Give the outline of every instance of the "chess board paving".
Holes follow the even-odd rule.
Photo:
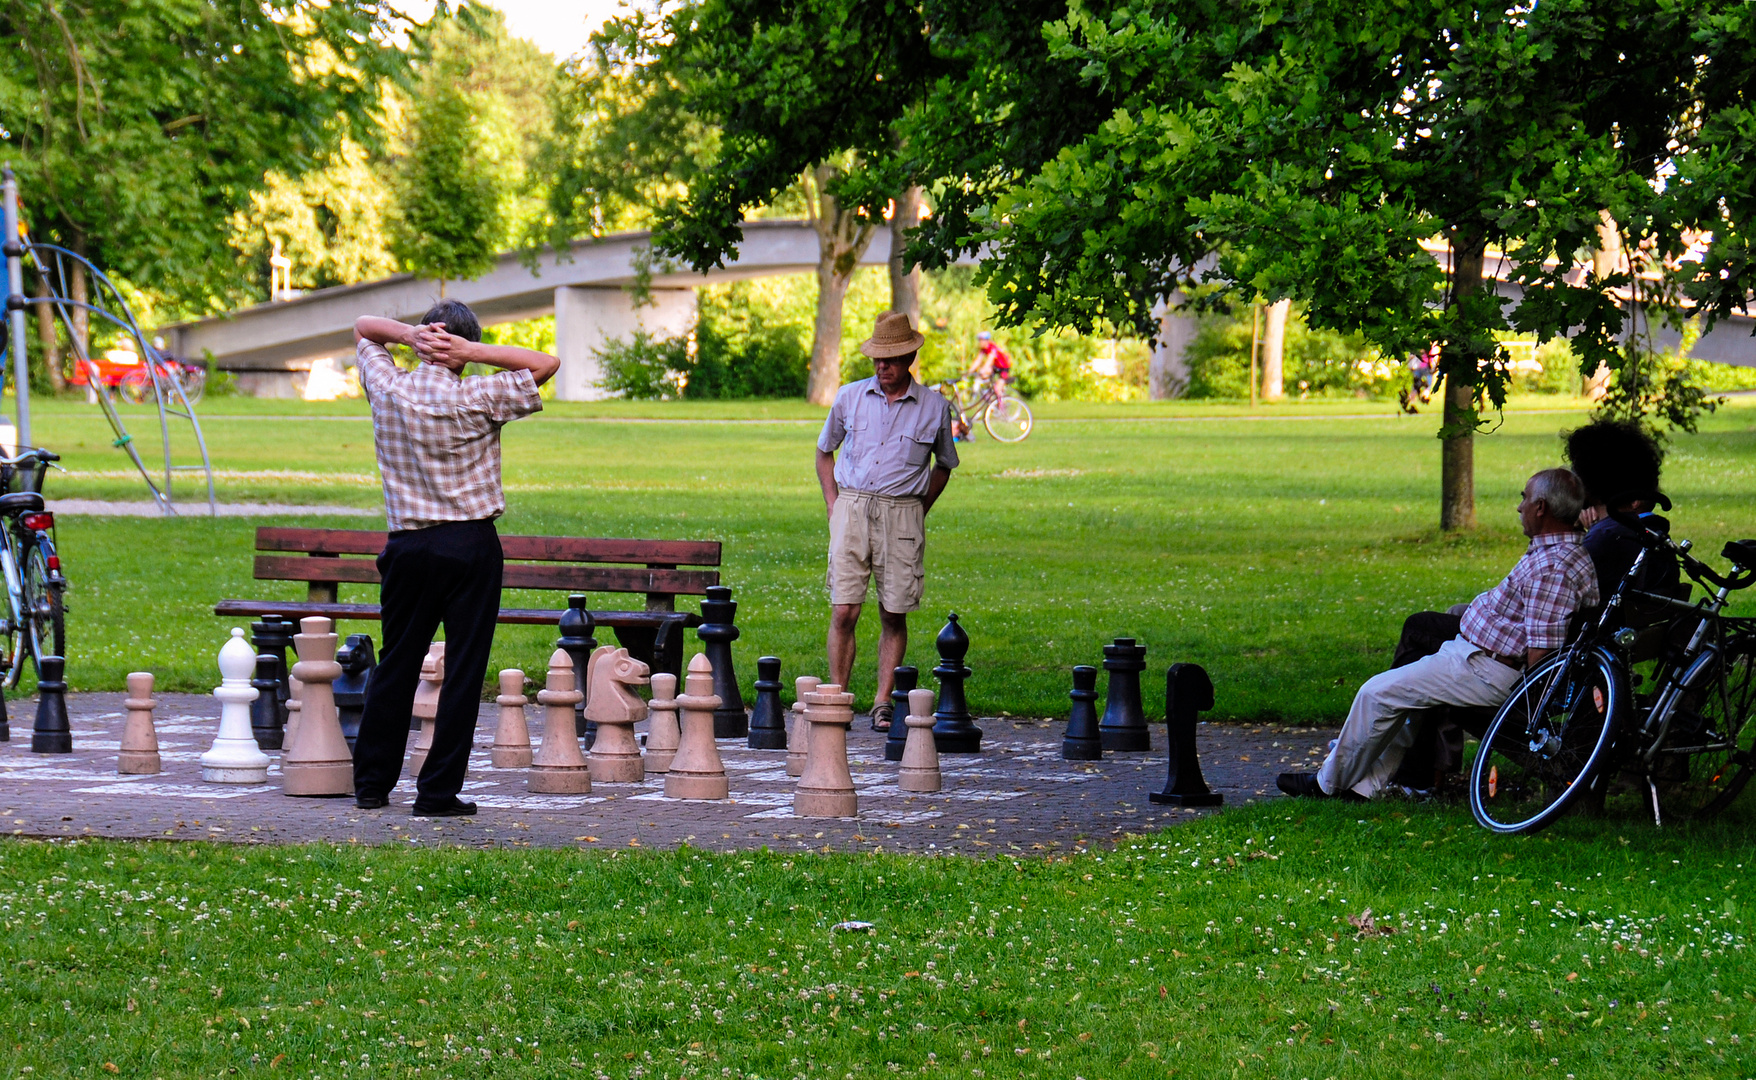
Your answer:
[[[1151,804],[1146,795],[1163,787],[1167,770],[1162,728],[1154,728],[1154,752],[1111,754],[1094,763],[1060,759],[1060,722],[985,718],[982,753],[941,756],[943,791],[931,794],[904,792],[896,784],[897,764],[883,760],[883,738],[860,716],[850,734],[849,761],[861,808],[857,819],[801,818],[792,814],[794,779],[785,773],[783,751],[751,751],[739,739],[718,742],[732,791],[724,802],[667,798],[661,774],[638,784],[599,784],[583,795],[538,795],[526,791],[525,770],[493,768],[488,760],[498,709],[483,704],[463,796],[482,808],[475,819],[412,818],[413,780],[405,776],[385,810],[361,811],[348,799],[291,798],[280,793],[278,756],[264,786],[203,783],[198,759],[218,730],[219,702],[199,695],[161,694],[157,729],[164,771],[154,776],[121,776],[114,772],[122,720],[121,694],[91,693],[67,697],[75,751],[65,756],[30,753],[30,703],[12,702],[12,741],[0,744],[0,829],[16,835],[226,839],[256,843],[340,842],[492,846],[757,848],[953,852],[1064,852],[1185,821],[1203,812]],[[1203,769],[1211,785],[1233,805],[1274,796],[1274,772],[1314,762],[1331,735],[1327,729],[1205,723],[1200,730]],[[528,710],[533,740],[541,738],[541,709]]]

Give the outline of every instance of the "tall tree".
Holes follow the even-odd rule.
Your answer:
[[[381,88],[406,70],[405,56],[386,42],[409,23],[383,0],[337,0],[321,5],[281,0],[239,5],[197,0],[83,0],[79,4],[21,0],[0,8],[0,35],[10,46],[0,52],[0,138],[18,171],[34,235],[75,249],[190,313],[223,307],[240,293],[223,229],[214,226],[243,208],[271,169],[296,174],[322,158],[347,135],[368,143],[377,139]]]
[[[808,186],[811,217],[820,244],[817,271],[818,297],[806,399],[825,408],[832,405],[840,385],[841,366],[842,320],[846,294],[854,273],[871,242],[877,224],[837,197],[832,190],[840,171],[834,164],[820,164],[811,172]]]
[[[1663,317],[1677,295],[1695,299],[1710,319],[1749,298],[1750,39],[1747,6],[1735,0],[1557,0],[1495,8],[1444,0],[1284,6],[1276,0],[1162,0],[998,6],[931,0],[912,13],[874,0],[709,0],[672,20],[677,48],[708,76],[725,122],[725,152],[664,227],[660,241],[698,266],[712,265],[736,240],[740,209],[790,170],[838,149],[860,148],[865,167],[842,182],[842,197],[869,207],[909,180],[935,192],[936,217],[915,234],[914,253],[932,262],[979,250],[987,256],[981,274],[1004,323],[1093,329],[1108,325],[1154,334],[1162,300],[1206,282],[1209,302],[1298,297],[1314,326],[1360,331],[1388,355],[1404,355],[1439,341],[1446,391],[1440,524],[1453,529],[1473,523],[1473,441],[1483,405],[1503,402],[1507,364],[1494,332],[1570,333],[1586,369],[1621,356],[1631,314],[1618,298],[1631,273],[1571,280],[1575,252],[1593,246],[1603,211],[1623,223],[1624,241],[1674,284],[1639,294],[1643,312]],[[1680,263],[1687,225],[1713,236],[1700,262]],[[1523,290],[1515,299],[1501,296],[1500,277]]]

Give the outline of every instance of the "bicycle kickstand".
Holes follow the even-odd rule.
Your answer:
[[[1654,780],[1648,775],[1647,780],[1655,826],[1662,828],[1662,820],[1657,786]]]

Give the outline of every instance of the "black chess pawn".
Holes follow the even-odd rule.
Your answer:
[[[917,688],[919,681],[919,669],[911,665],[904,665],[893,669],[893,688],[890,698],[892,705],[892,721],[884,746],[885,759],[891,761],[901,761],[907,737],[907,726],[904,719],[909,713],[907,692]]]
[[[1100,760],[1102,755],[1102,747],[1095,704],[1098,669],[1087,664],[1073,667],[1073,686],[1069,696],[1073,702],[1063,742],[1062,755],[1065,760]]]
[[[593,634],[595,621],[587,608],[587,596],[580,594],[571,594],[568,599],[568,609],[560,615],[558,627],[561,634],[555,645],[569,654],[573,662],[575,674],[575,689],[586,695],[590,654],[599,646]],[[584,704],[587,698],[583,695],[575,710],[576,734],[583,739],[585,748],[589,749],[595,740],[595,724],[584,719]]]
[[[951,613],[946,624],[937,637],[936,646],[941,659],[932,672],[940,684],[935,720],[932,730],[939,753],[978,753],[983,732],[973,722],[965,698],[965,682],[973,673],[964,663],[970,642],[955,613]]]
[[[780,695],[781,689],[781,659],[770,656],[757,659],[757,676],[754,686],[756,694],[750,716],[747,746],[752,749],[773,750],[785,750],[787,746],[786,718]]]
[[[1202,776],[1196,746],[1196,730],[1200,712],[1212,709],[1214,702],[1213,686],[1206,671],[1196,664],[1180,663],[1171,666],[1167,673],[1166,721],[1169,750],[1169,770],[1167,783],[1163,792],[1149,792],[1150,802],[1191,807],[1217,806],[1223,802],[1223,795],[1211,791]]]
[[[374,643],[370,636],[364,633],[349,635],[341,649],[336,654],[336,662],[342,667],[342,674],[331,684],[343,735],[352,752],[359,732],[367,690],[376,665]]]
[[[724,586],[708,586],[701,607],[702,624],[697,629],[697,636],[703,642],[705,655],[712,665],[714,693],[722,702],[714,711],[714,735],[715,739],[745,737],[748,731],[748,723],[733,663],[731,645],[741,634],[734,621],[737,605],[732,599],[732,589]]]
[[[63,680],[65,660],[60,657],[46,656],[39,659],[38,705],[31,747],[33,753],[72,753],[72,738],[65,700],[66,684]]]
[[[258,657],[265,654],[274,657],[274,669],[272,676],[274,683],[272,699],[275,707],[276,719],[271,729],[257,726],[253,711],[253,733],[261,750],[281,749],[285,727],[290,715],[289,703],[291,696],[287,653],[293,646],[293,635],[299,631],[292,621],[271,613],[251,625],[251,642]],[[271,743],[263,741],[272,730]]]
[[[280,685],[276,677],[281,662],[270,653],[258,653],[251,686],[258,691],[258,696],[250,705],[252,732],[258,747],[264,751],[283,749],[284,727],[277,695]]]
[[[1140,679],[1146,665],[1146,647],[1137,644],[1134,638],[1117,638],[1113,644],[1104,647],[1103,667],[1109,674],[1108,691],[1105,710],[1098,729],[1103,750],[1114,751],[1150,751],[1150,737],[1142,705]]]

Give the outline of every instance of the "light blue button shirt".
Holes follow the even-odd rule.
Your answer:
[[[948,404],[938,393],[913,380],[901,398],[889,402],[874,376],[845,386],[838,393],[817,444],[819,450],[830,454],[840,450],[833,473],[839,488],[893,496],[924,496],[928,491],[932,462],[949,470],[959,465]]]

